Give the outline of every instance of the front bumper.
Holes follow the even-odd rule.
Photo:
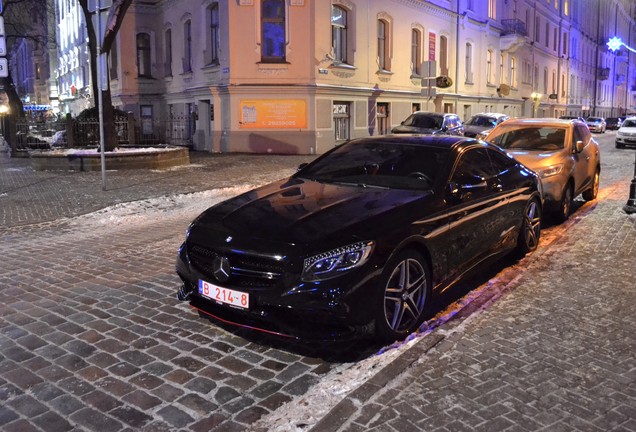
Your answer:
[[[203,316],[219,324],[255,330],[276,336],[306,340],[321,340],[326,341],[358,338],[373,332],[373,293],[378,281],[380,270],[370,271],[368,264],[345,275],[325,281],[309,283],[303,283],[293,275],[285,275],[278,284],[268,287],[256,286],[249,288],[231,285],[231,279],[228,284],[220,284],[211,276],[197,270],[188,257],[187,249],[184,245],[180,248],[176,263],[176,271],[183,283],[177,295],[180,300],[185,300]],[[243,309],[220,303],[206,297],[199,293],[199,280],[204,280],[235,290],[250,293],[250,309]]]

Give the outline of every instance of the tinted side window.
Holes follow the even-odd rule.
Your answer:
[[[516,162],[511,158],[496,151],[492,150],[488,150],[489,155],[493,166],[493,168],[497,175],[501,175],[510,169],[516,166]]]
[[[467,184],[474,183],[479,179],[489,179],[495,174],[486,150],[482,148],[472,149],[465,152],[460,158],[455,168],[451,181],[461,184]]]
[[[573,136],[573,143],[572,141],[573,146],[575,145],[577,141],[582,141],[586,146],[589,142],[589,140],[591,135],[588,128],[582,125],[575,125]]]

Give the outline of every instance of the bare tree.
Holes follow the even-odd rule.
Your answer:
[[[78,0],[84,15],[88,36],[88,44],[91,62],[90,66],[93,94],[95,98],[95,105],[97,105],[97,97],[99,90],[97,75],[98,59],[98,44],[101,42],[101,47],[100,51],[109,56],[111,47],[118,32],[122,24],[125,14],[133,0],[114,0],[112,5],[109,9],[108,16],[105,27],[105,32],[103,41],[99,41],[99,39],[91,19],[91,13],[88,7],[88,0]],[[112,151],[117,145],[117,137],[115,133],[114,116],[114,110],[112,104],[112,98],[108,83],[107,88],[102,90],[102,100],[104,131],[104,146],[106,151]]]

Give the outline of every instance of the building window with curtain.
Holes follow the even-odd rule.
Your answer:
[[[209,22],[209,58],[207,63],[213,65],[219,65],[220,37],[219,7],[219,3],[214,3],[208,8]]]
[[[379,70],[384,71],[390,71],[391,67],[390,62],[390,26],[388,22],[384,20],[378,20],[377,50],[378,56],[378,62]]]
[[[286,43],[285,0],[263,0],[261,4],[261,61],[268,63],[282,63],[286,62]]]
[[[150,39],[150,35],[146,33],[138,33],[136,37],[137,57],[137,61],[138,77],[151,77],[151,56]]]
[[[347,33],[347,11],[343,8],[332,4],[331,31],[332,29],[332,49],[335,62],[347,63],[348,59],[347,50],[348,50],[347,41],[348,34]]]
[[[183,66],[183,72],[188,73],[192,72],[192,35],[191,20],[187,20],[184,24],[184,57],[182,58]]]

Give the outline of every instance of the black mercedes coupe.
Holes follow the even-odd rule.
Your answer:
[[[207,209],[192,222],[178,254],[176,271],[184,283],[176,295],[212,321],[257,330],[283,337],[330,340],[370,333],[384,341],[400,339],[420,327],[435,296],[487,259],[513,251],[522,256],[538,247],[542,206],[541,185],[535,174],[494,145],[470,138],[417,135],[390,135],[350,140],[305,165],[290,177],[248,192]]]

